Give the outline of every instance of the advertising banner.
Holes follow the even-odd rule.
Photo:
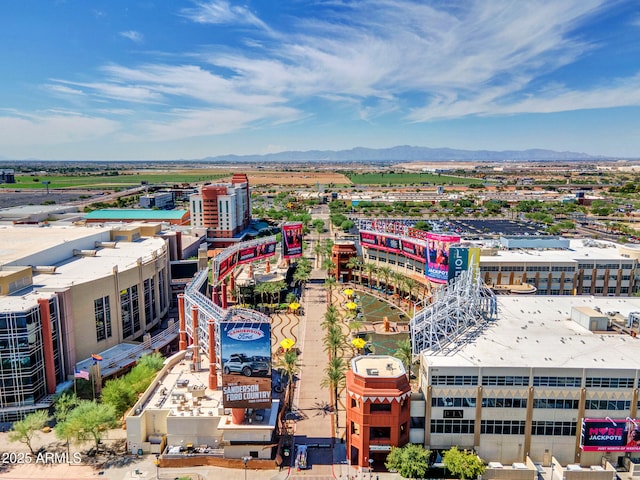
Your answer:
[[[638,420],[630,419],[599,419],[585,418],[582,422],[581,440],[580,444],[582,451],[596,451],[635,452],[640,451],[640,424]]]
[[[412,241],[404,239],[401,239],[401,252],[407,257],[416,260],[421,261],[425,261],[425,246],[420,243],[416,241]]]
[[[259,260],[270,257],[274,255],[276,250],[276,242],[269,242],[245,248],[241,248],[238,252],[237,264],[244,264]]]
[[[360,235],[360,244],[362,245],[366,245],[372,247],[377,248],[378,244],[378,235],[373,233],[367,232],[362,232],[361,230]]]
[[[476,247],[469,247],[451,246],[449,253],[449,263],[448,280],[450,281],[459,276],[461,272],[469,270],[469,269],[476,270],[479,265],[480,249]]]
[[[241,322],[220,322],[220,333],[222,370],[223,404],[225,408],[270,408],[272,387],[271,380],[271,325],[267,322],[257,322],[253,323]]]
[[[217,279],[220,280],[224,278],[237,264],[237,257],[238,259],[237,250],[219,261],[218,266]]]
[[[302,256],[302,241],[303,223],[292,223],[290,224],[284,224],[282,229],[283,258],[294,258]]]
[[[425,274],[428,279],[435,283],[447,283],[448,279],[449,259],[450,244],[459,243],[460,237],[456,235],[452,235],[428,233],[426,237],[427,242],[426,255],[426,270]]]

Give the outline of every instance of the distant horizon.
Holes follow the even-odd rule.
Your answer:
[[[640,160],[640,157],[616,157],[594,156],[584,152],[559,152],[552,150],[540,149],[518,150],[504,150],[500,151],[452,149],[445,147],[437,148],[412,145],[397,145],[391,147],[375,149],[360,146],[344,150],[325,150],[313,149],[305,151],[293,151],[265,154],[257,154],[237,155],[233,154],[187,159],[183,158],[169,159],[83,159],[12,159],[0,157],[0,162],[16,163],[20,162],[47,163],[65,162],[82,163],[127,163],[156,162],[160,163],[175,162],[185,163],[192,162],[207,163],[218,162],[222,164],[237,162],[248,163],[256,163],[263,159],[267,159],[280,163],[333,163],[346,162],[350,163],[383,162],[395,163],[448,162],[554,162],[562,161],[569,162],[627,161],[631,162]],[[306,159],[286,158],[294,155],[307,155],[315,153],[347,155],[351,152],[362,150],[369,150],[374,153],[392,150],[401,148],[434,150],[432,151],[449,150],[471,154],[469,158],[398,158],[340,158]],[[550,157],[544,158],[508,158],[507,154],[523,154],[527,152],[549,152]],[[485,158],[473,158],[473,154],[481,153],[490,155]],[[555,158],[552,154],[559,154]]]
[[[39,2],[37,10],[28,2],[0,2],[0,15],[5,18],[0,59],[6,70],[0,78],[0,159],[23,161],[173,161],[232,155],[261,155],[293,151],[348,150],[360,145],[375,149],[398,145],[431,145],[463,150],[493,151],[542,149],[627,159],[640,158],[640,11],[633,0],[581,0],[509,2],[474,0],[378,0],[273,2],[265,0],[179,0],[168,2],[132,2],[125,0],[89,2]]]

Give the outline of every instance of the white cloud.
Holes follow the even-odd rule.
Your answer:
[[[116,132],[119,128],[118,123],[108,119],[96,117],[90,117],[72,112],[55,112],[28,114],[17,112],[11,112],[14,114],[0,116],[0,144],[5,147],[25,144],[36,145],[53,145],[89,141],[99,139]]]
[[[139,32],[131,30],[129,31],[124,31],[119,33],[122,37],[126,38],[136,43],[140,43],[144,40],[144,36]]]
[[[118,101],[114,106],[101,106],[103,112],[112,107],[115,115],[130,103],[156,106],[155,114],[127,131],[151,140],[165,140],[222,134],[307,118],[315,113],[308,104],[330,103],[355,118],[370,122],[388,115],[401,116],[414,123],[437,119],[595,108],[638,104],[638,78],[632,78],[572,91],[571,86],[541,85],[532,93],[532,84],[560,67],[569,65],[596,47],[583,39],[577,40],[572,33],[609,6],[606,0],[529,1],[525,2],[467,0],[433,3],[405,0],[372,0],[349,3],[324,3],[325,14],[314,19],[299,18],[290,25],[290,30],[278,32],[246,7],[223,0],[195,2],[195,7],[179,11],[182,16],[203,25],[255,26],[256,38],[245,37],[232,48],[185,54],[181,63],[151,63],[134,66],[112,64],[102,67],[103,78],[85,82],[53,79],[51,90],[89,97],[102,102]]]
[[[192,8],[185,8],[180,11],[182,15],[194,22],[204,24],[244,24],[256,26],[265,30],[269,30],[266,24],[262,21],[246,7],[242,6],[235,6],[224,0],[216,0],[205,2],[195,2],[196,6]]]

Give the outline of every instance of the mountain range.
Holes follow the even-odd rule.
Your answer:
[[[396,146],[389,148],[376,149],[357,147],[352,149],[335,151],[331,150],[289,151],[259,155],[227,155],[204,158],[200,161],[213,162],[354,162],[376,161],[395,162],[418,161],[512,161],[561,161],[584,160],[601,160],[606,158],[583,153],[566,151],[562,152],[540,149],[496,151],[484,150],[465,150],[445,148],[434,148],[414,146]]]

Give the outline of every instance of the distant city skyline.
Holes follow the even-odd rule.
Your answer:
[[[50,2],[1,2],[0,7],[3,73],[0,77],[0,159],[86,160],[193,159],[225,155],[257,155],[287,151],[344,150],[356,147],[381,148],[405,145],[472,150],[508,150],[549,149],[615,157],[640,158],[640,4],[629,0],[486,1],[480,0],[392,0],[192,1],[62,0]]]

